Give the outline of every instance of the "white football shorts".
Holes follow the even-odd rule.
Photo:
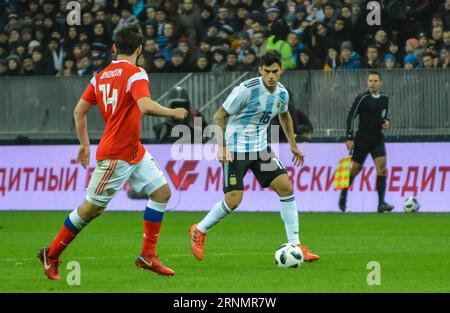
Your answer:
[[[105,207],[122,187],[128,181],[133,189],[137,192],[144,190],[147,195],[149,195],[167,183],[163,173],[159,166],[147,150],[142,160],[136,164],[131,164],[125,161],[115,159],[98,161],[95,169],[91,177],[87,190],[86,200],[93,204],[101,207]]]

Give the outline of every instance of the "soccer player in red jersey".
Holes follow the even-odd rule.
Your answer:
[[[144,216],[144,236],[141,253],[136,260],[137,267],[150,270],[161,275],[175,275],[174,271],[162,264],[156,256],[156,245],[164,212],[170,196],[170,189],[161,170],[153,158],[140,142],[140,126],[141,114],[169,117],[182,120],[187,117],[188,112],[183,108],[171,109],[161,106],[151,99],[147,73],[135,64],[142,51],[143,37],[138,27],[129,25],[122,28],[115,35],[114,45],[118,58],[93,77],[78,103],[74,112],[77,133],[80,143],[77,161],[85,168],[89,165],[90,147],[86,118],[87,112],[96,105],[105,121],[105,129],[96,153],[97,163],[89,184],[85,201],[67,217],[62,228],[50,246],[39,250],[38,256],[44,267],[46,276],[52,280],[59,280],[58,268],[61,253],[87,224],[102,213],[109,202],[127,181],[138,192],[143,190],[149,197]]]

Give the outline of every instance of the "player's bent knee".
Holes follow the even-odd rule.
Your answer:
[[[85,200],[82,205],[78,208],[78,213],[81,218],[87,222],[88,222],[102,214],[105,208],[106,207],[95,205],[97,204],[90,203],[89,201]]]
[[[243,196],[243,192],[241,191],[232,191],[225,194],[225,202],[230,209],[233,210],[237,208],[240,204],[242,200]]]
[[[287,183],[285,184],[284,184],[275,190],[278,194],[278,195],[283,197],[284,196],[289,196],[293,194],[294,193],[294,189],[292,184],[288,183]]]
[[[171,191],[169,185],[167,184],[165,184],[149,195],[149,198],[152,200],[156,202],[163,203],[167,203],[170,199],[171,195]]]

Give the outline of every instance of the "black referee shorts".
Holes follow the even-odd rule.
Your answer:
[[[223,189],[224,193],[234,190],[243,190],[244,186],[243,181],[248,170],[251,170],[256,178],[263,188],[267,188],[275,178],[283,174],[287,173],[282,164],[277,157],[271,150],[269,146],[268,149],[259,152],[251,153],[233,153],[233,162],[228,162],[223,164],[223,173],[224,180]]]
[[[372,158],[375,159],[379,157],[386,157],[385,141],[384,137],[376,138],[369,138],[362,136],[356,135],[354,143],[354,149],[353,153],[352,160],[362,165],[370,152]]]

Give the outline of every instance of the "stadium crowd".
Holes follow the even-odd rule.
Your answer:
[[[129,22],[139,24],[145,37],[143,45],[143,54],[138,64],[149,72],[203,72],[252,71],[257,69],[258,58],[265,50],[278,50],[282,55],[284,67],[289,70],[319,70],[395,68],[450,68],[450,0],[381,0],[381,25],[368,25],[367,20],[367,0],[163,0],[79,0],[81,25],[68,25],[67,16],[70,11],[67,7],[68,1],[42,0],[0,0],[0,76],[55,75],[59,76],[90,75],[104,67],[112,57],[112,45],[114,30]]]

